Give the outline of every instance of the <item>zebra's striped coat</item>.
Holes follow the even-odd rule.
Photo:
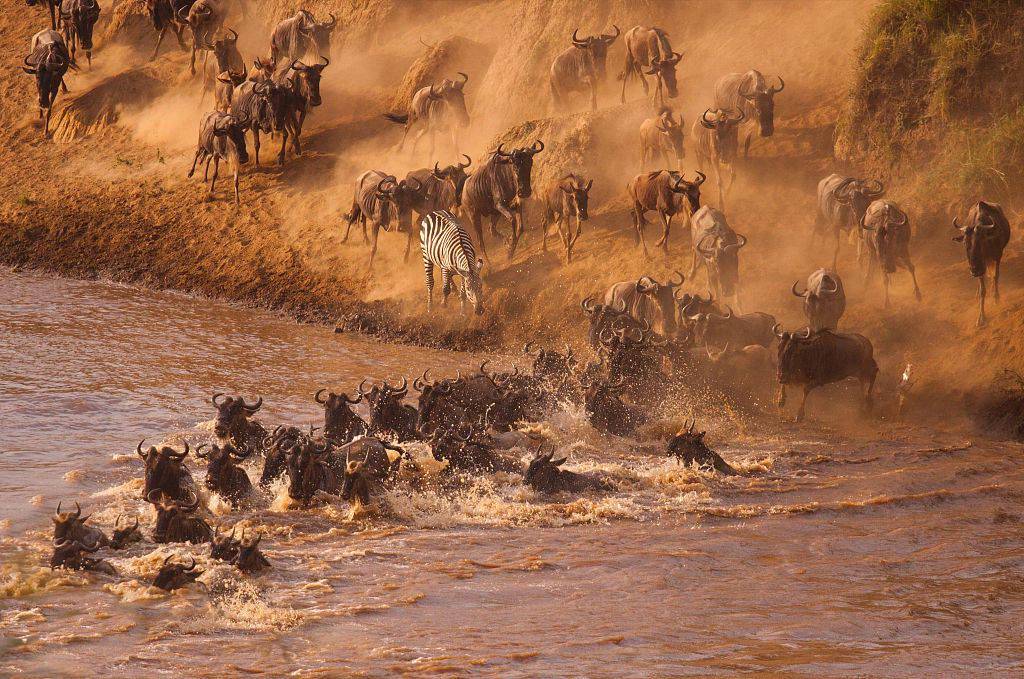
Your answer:
[[[477,258],[471,239],[459,220],[448,210],[436,210],[421,219],[420,240],[427,291],[427,311],[431,311],[434,280],[433,273],[435,267],[440,267],[442,275],[443,306],[447,304],[447,299],[452,290],[454,275],[463,277],[460,292],[461,309],[464,313],[467,297],[474,306],[475,314],[483,314],[481,270],[483,260]]]

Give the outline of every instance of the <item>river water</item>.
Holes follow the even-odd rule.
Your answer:
[[[273,570],[251,577],[208,559],[206,546],[140,544],[108,556],[120,575],[55,572],[47,568],[54,506],[77,500],[108,533],[118,514],[137,514],[148,537],[154,516],[138,496],[142,466],[132,450],[139,439],[199,442],[210,438],[210,395],[217,390],[264,398],[261,422],[308,425],[323,418],[311,396],[318,387],[353,390],[360,380],[471,369],[481,357],[394,346],[192,297],[0,269],[0,674],[149,676],[248,673],[315,675],[654,676],[759,672],[822,675],[1017,675],[1024,671],[1024,505],[1020,446],[875,421],[844,430],[832,424],[787,425],[775,415],[717,409],[699,420],[713,446],[743,474],[728,478],[680,467],[660,455],[664,439],[687,415],[708,412],[708,404],[678,404],[636,442],[598,435],[577,412],[560,412],[530,429],[570,456],[569,469],[603,473],[615,489],[598,495],[542,497],[525,488],[516,475],[498,474],[454,490],[395,488],[387,494],[387,513],[352,517],[344,501],[304,510],[285,508],[279,487],[242,510],[230,511],[214,497],[205,497],[213,522],[258,528]],[[195,555],[206,572],[198,585],[168,595],[145,584],[168,554]],[[187,465],[200,477],[205,464],[190,457]],[[511,449],[527,460],[527,447]]]

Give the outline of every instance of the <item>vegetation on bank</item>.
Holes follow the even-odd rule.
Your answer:
[[[908,194],[921,197],[946,196],[956,202],[985,197],[1013,205],[1012,195],[1021,189],[1024,166],[1024,68],[1024,4],[1017,0],[885,0],[876,8],[865,30],[848,102],[837,128],[836,152],[839,157],[862,164],[881,176],[898,177]]]

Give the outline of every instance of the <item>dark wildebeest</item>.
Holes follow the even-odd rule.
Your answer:
[[[208,453],[201,452],[209,444],[200,444],[195,451],[197,457],[208,459],[208,465],[205,484],[208,489],[217,493],[229,502],[232,506],[236,506],[250,495],[252,489],[252,485],[245,471],[239,464],[252,454],[249,450],[239,450],[228,442],[222,447],[214,444]]]
[[[213,51],[213,38],[222,28],[227,15],[229,0],[196,0],[190,5],[183,5],[178,8],[178,18],[190,27],[192,35],[192,42],[190,64],[190,74],[195,75],[195,61],[197,50]]]
[[[367,436],[368,430],[366,422],[352,410],[352,406],[360,403],[364,399],[361,394],[354,399],[349,397],[347,393],[337,394],[326,389],[319,389],[314,395],[314,400],[324,406],[324,437],[331,443],[335,445],[341,445],[349,442],[359,436]],[[326,397],[320,398],[324,391],[328,392]]]
[[[668,454],[675,457],[678,462],[688,466],[695,463],[698,467],[712,469],[726,475],[734,475],[738,473],[722,457],[708,447],[704,440],[706,432],[695,432],[695,420],[686,423],[685,429],[678,432],[668,443]]]
[[[262,425],[250,418],[262,407],[263,401],[262,397],[258,397],[257,401],[251,405],[246,403],[242,396],[232,397],[219,392],[212,396],[211,401],[217,411],[214,426],[214,434],[221,439],[225,439],[239,449],[261,451],[268,434]],[[225,396],[223,400],[217,402],[220,396]]]
[[[797,292],[798,281],[793,284],[792,291],[794,295],[803,299],[803,309],[812,333],[823,329],[836,330],[839,321],[845,311],[846,301],[844,287],[841,279],[836,272],[828,269],[818,269],[808,276],[804,292]]]
[[[972,276],[979,279],[979,315],[977,323],[979,327],[986,323],[985,310],[986,286],[985,277],[990,265],[994,270],[993,280],[995,301],[999,301],[999,281],[1000,265],[1003,252],[1010,238],[1010,226],[1001,206],[995,203],[980,201],[970,209],[965,224],[961,226],[955,217],[952,225],[959,230],[960,234],[954,237],[955,241],[964,242],[967,262]]]
[[[872,404],[872,392],[878,368],[873,356],[873,346],[867,338],[859,334],[842,334],[824,330],[813,333],[808,329],[801,332],[781,332],[779,325],[773,329],[779,339],[778,352],[778,380],[780,384],[778,404],[781,409],[786,403],[786,385],[803,385],[803,395],[795,421],[800,421],[804,418],[806,397],[813,389],[851,377],[857,378],[863,391],[865,412],[869,412]]]
[[[668,35],[663,29],[636,26],[625,33],[626,59],[624,71],[619,75],[623,82],[620,102],[625,103],[626,86],[630,78],[634,76],[640,79],[645,95],[650,95],[649,87],[644,74],[655,76],[656,81],[656,94],[663,104],[665,90],[670,98],[678,97],[676,77],[676,67],[682,55],[673,51],[668,39]]]
[[[727,305],[725,315],[712,312],[702,313],[695,321],[693,329],[693,339],[697,345],[721,347],[728,345],[739,348],[755,345],[768,347],[774,339],[773,330],[777,320],[772,315],[761,312],[737,315]]]
[[[153,581],[153,586],[166,591],[172,591],[186,586],[196,581],[205,572],[196,570],[196,563],[194,557],[190,557],[191,563],[187,568],[184,564],[168,562],[176,555],[172,554],[165,558]]]
[[[230,114],[219,111],[212,111],[205,116],[201,122],[198,145],[192,166],[187,176],[190,178],[194,175],[197,163],[201,160],[205,160],[204,175],[204,183],[209,177],[208,171],[210,160],[214,160],[214,171],[209,190],[211,198],[214,193],[216,181],[219,175],[219,163],[223,159],[229,163],[234,176],[234,193],[236,206],[240,206],[239,185],[239,166],[249,161],[244,133],[249,127],[249,120],[241,120]]]
[[[188,11],[196,0],[146,0],[153,25],[158,34],[158,39],[151,58],[152,61],[158,56],[159,50],[168,27],[173,31],[181,50],[187,49],[183,36],[185,28],[188,24],[186,16]]]
[[[274,30],[271,37],[271,58],[278,64],[284,64],[303,59],[311,53],[317,57],[329,57],[331,35],[338,21],[332,13],[327,22],[317,22],[313,15],[305,10],[299,10],[297,14],[281,21]]]
[[[742,110],[715,110],[707,109],[693,124],[693,135],[698,163],[698,168],[702,170],[707,164],[714,168],[719,197],[719,208],[724,209],[725,199],[735,179],[735,166],[738,144],[738,126],[744,120],[745,114]]]
[[[655,243],[655,247],[661,246],[666,256],[668,255],[668,241],[672,219],[676,214],[683,213],[689,222],[691,216],[700,208],[700,187],[707,177],[698,171],[698,178],[692,182],[685,179],[683,173],[665,170],[659,170],[654,172],[637,174],[627,186],[627,190],[633,201],[632,215],[636,232],[636,242],[642,246],[645,256],[649,256],[644,235],[644,226],[648,223],[645,218],[646,213],[652,210],[657,211],[663,226],[663,233],[660,239]]]
[[[416,408],[403,402],[404,397],[408,394],[408,381],[404,378],[400,387],[392,387],[386,380],[379,386],[374,384],[368,391],[364,391],[365,379],[360,383],[358,391],[366,400],[370,408],[369,429],[372,436],[383,436],[392,435],[400,441],[416,440],[420,438],[417,423],[419,414]]]
[[[768,347],[760,345],[750,345],[743,347],[733,347],[727,344],[722,349],[715,351],[708,344],[704,347],[708,360],[707,366],[710,370],[710,374],[729,385],[733,388],[757,398],[762,396],[770,400],[774,392],[773,386],[776,371],[774,352]]]
[[[234,73],[228,71],[224,71],[216,76],[214,88],[215,110],[227,113],[231,113],[234,92],[242,83],[247,82],[245,71]],[[254,121],[250,117],[250,127]]]
[[[592,426],[600,431],[620,436],[627,436],[633,433],[637,427],[646,423],[647,417],[641,409],[622,402],[621,394],[627,386],[625,380],[621,379],[615,382],[600,380],[594,382],[588,387],[585,397],[585,408]]]
[[[259,153],[261,146],[260,133],[269,134],[276,132],[282,132],[286,129],[288,108],[287,103],[291,91],[287,84],[282,85],[268,78],[260,81],[246,80],[236,87],[231,97],[230,113],[238,119],[249,121],[248,130],[253,134],[254,158],[255,165],[259,166]]]
[[[219,526],[215,525],[211,543],[211,548],[210,557],[217,560],[231,562],[237,554],[240,542],[235,537],[236,528],[232,528],[231,534],[221,534]]]
[[[411,152],[415,153],[418,142],[425,134],[430,133],[430,157],[434,156],[436,134],[442,131],[450,132],[453,152],[459,154],[457,130],[469,126],[470,120],[466,107],[464,88],[469,76],[459,71],[462,80],[443,79],[439,86],[432,84],[415,91],[405,114],[385,113],[384,117],[391,121],[405,126],[403,136],[398,146],[401,151],[410,132],[415,129],[419,130],[413,139]]]
[[[567,95],[573,92],[590,92],[591,110],[597,110],[597,87],[606,79],[606,64],[608,47],[616,40],[620,33],[619,27],[615,26],[615,34],[602,34],[581,39],[577,35],[578,29],[574,30],[572,37],[573,46],[560,53],[554,60],[551,67],[549,83],[554,107],[557,111],[565,107]]]
[[[345,218],[347,222],[346,230],[342,242],[347,242],[353,224],[359,219],[362,227],[364,242],[367,242],[367,220],[371,222],[371,236],[369,240],[371,247],[368,265],[372,267],[377,249],[380,230],[390,231],[393,218],[397,223],[396,229],[400,232],[412,229],[411,220],[412,205],[423,186],[415,179],[398,181],[395,177],[378,170],[371,170],[360,175],[356,182],[352,208]]]
[[[483,370],[481,365],[481,374],[466,378],[459,373],[459,377],[455,379],[445,379],[431,382],[428,375],[429,371],[424,371],[423,376],[414,380],[413,387],[419,392],[417,428],[420,432],[432,432],[439,428],[456,428],[466,423],[473,424],[483,420],[488,408],[502,400],[502,390]]]
[[[657,116],[645,120],[640,127],[640,168],[641,172],[647,171],[656,166],[656,160],[660,157],[663,168],[667,169],[671,168],[670,155],[675,159],[677,168],[681,171],[683,160],[685,156],[683,127],[681,119],[677,121],[673,116],[671,108],[662,107]]]
[[[601,478],[588,474],[583,474],[561,469],[561,465],[565,463],[567,458],[552,459],[554,453],[554,449],[544,454],[543,445],[539,447],[524,473],[524,482],[536,491],[545,494],[552,494],[562,492],[580,493],[585,492],[610,490],[609,484]]]
[[[484,240],[482,222],[484,217],[490,217],[492,233],[496,233],[496,224],[499,217],[507,219],[511,225],[511,231],[507,239],[509,261],[513,259],[520,237],[525,229],[523,202],[532,195],[531,178],[534,155],[544,150],[544,143],[537,139],[531,147],[514,149],[510,152],[505,152],[501,143],[489,157],[466,181],[463,197],[463,204],[471,222],[482,254],[489,261]]]
[[[253,573],[270,567],[270,563],[258,548],[259,544],[262,539],[262,535],[257,536],[254,540],[247,540],[244,532],[237,546],[237,553],[231,561],[242,573]]]
[[[200,106],[205,99],[207,91],[211,90],[216,93],[219,76],[225,72],[231,73],[237,80],[236,85],[246,78],[244,61],[237,47],[238,33],[232,29],[228,29],[228,33],[222,35],[214,40],[212,44],[213,59],[207,58],[203,66],[202,86]]]
[[[648,328],[653,328],[665,337],[672,337],[676,334],[677,326],[675,291],[682,285],[685,279],[682,273],[675,271],[680,280],[676,282],[671,280],[666,284],[662,284],[652,277],[645,275],[635,281],[624,281],[616,283],[609,287],[604,295],[603,304],[612,309],[621,309],[637,321],[646,322]]]
[[[81,517],[82,509],[76,500],[76,512],[61,512],[62,502],[59,502],[52,520],[54,527],[53,537],[55,541],[68,539],[87,544],[95,544],[101,546],[106,546],[111,542],[100,529],[86,524],[91,515]]]
[[[71,59],[74,63],[78,44],[86,51],[87,63],[91,66],[91,54],[93,47],[93,33],[94,27],[100,15],[100,7],[96,0],[62,0],[60,7],[61,17],[61,22],[66,43],[69,48]]]
[[[74,539],[53,539],[53,552],[50,562],[50,569],[60,568],[71,570],[86,570],[104,573],[110,575],[117,575],[117,571],[108,561],[84,556],[82,552],[93,553],[99,550],[100,544],[87,544]]]
[[[30,54],[24,58],[23,70],[36,78],[39,112],[39,118],[45,117],[44,136],[49,137],[49,125],[53,104],[55,103],[59,88],[64,87],[63,79],[72,63],[64,39],[55,30],[47,29],[33,35]]]
[[[278,156],[278,164],[283,166],[289,135],[291,135],[293,149],[296,155],[301,155],[301,142],[300,138],[305,119],[312,108],[320,106],[322,102],[320,91],[320,84],[323,70],[331,62],[324,56],[322,64],[307,65],[301,62],[295,62],[275,79],[284,87],[286,95],[283,99],[282,119],[285,124],[283,129],[279,130],[282,134],[282,144]]]
[[[254,58],[253,64],[248,73],[249,80],[256,82],[261,82],[273,79],[276,63],[273,59],[258,56]]]
[[[139,528],[139,521],[137,516],[133,516],[135,523],[129,524],[126,519],[122,526],[122,517],[124,516],[119,514],[115,521],[114,529],[110,541],[110,545],[111,549],[118,550],[125,548],[127,545],[142,541],[143,537]]]
[[[737,233],[731,228],[722,212],[709,206],[704,206],[693,215],[691,222],[693,248],[691,268],[689,275],[692,279],[698,265],[698,257],[702,260],[707,274],[708,285],[712,290],[716,299],[723,300],[731,298],[739,309],[739,266],[738,253],[748,242],[747,236]]]
[[[897,266],[901,266],[909,271],[912,277],[916,299],[921,302],[922,296],[916,278],[915,268],[910,258],[909,249],[911,231],[907,214],[889,200],[876,200],[869,205],[861,221],[860,227],[869,259],[865,282],[869,280],[876,265],[882,270],[885,306],[889,307],[889,279],[891,274],[895,273]]]
[[[824,235],[826,230],[832,229],[836,242],[831,269],[836,269],[840,244],[841,234],[858,227],[870,203],[884,194],[884,185],[877,180],[846,178],[834,173],[819,181],[817,192],[817,210],[815,224],[815,233]],[[858,237],[858,250],[861,246],[863,240]]]
[[[145,453],[142,448],[143,440],[137,445],[137,453],[145,464],[144,486],[140,497],[148,498],[151,493],[158,491],[173,499],[183,499],[194,487],[194,481],[188,469],[184,467],[183,462],[189,451],[189,447],[186,441],[184,451],[179,452],[168,446],[163,446],[159,449],[152,445]]]
[[[28,6],[47,6],[49,11],[51,23],[51,30],[57,30],[57,10],[61,4],[61,0],[26,0]]]
[[[756,128],[762,138],[772,137],[774,130],[774,96],[785,88],[785,84],[781,76],[775,76],[779,83],[777,87],[769,87],[766,79],[758,70],[751,70],[744,73],[732,73],[722,76],[715,85],[715,107],[721,109],[735,109],[745,113],[746,119],[744,137],[744,157],[748,157],[750,144]]]
[[[593,184],[593,179],[586,181],[579,174],[569,173],[543,191],[542,196],[544,204],[543,248],[546,252],[549,226],[554,221],[561,240],[566,250],[566,261],[571,263],[573,249],[582,232],[582,223],[588,219],[589,192]],[[576,221],[574,226],[570,220]]]
[[[441,168],[437,162],[433,168],[423,168],[410,171],[405,178],[407,182],[418,181],[422,188],[414,194],[411,208],[417,215],[415,222],[418,223],[425,216],[437,210],[448,210],[456,213],[460,207],[465,182],[469,175],[465,171],[471,164],[471,159],[463,153],[466,164],[460,162]],[[409,229],[404,259],[408,260],[413,239],[419,232],[415,229]]]
[[[601,335],[607,330],[636,327],[642,330],[650,330],[650,323],[646,321],[641,322],[632,317],[621,305],[613,306],[605,304],[599,304],[594,301],[593,296],[588,296],[581,301],[581,309],[589,316],[588,341],[591,347],[595,349],[599,348]]]
[[[191,501],[181,502],[168,498],[156,489],[147,498],[157,510],[157,518],[152,537],[155,543],[173,543],[184,542],[198,544],[212,541],[213,531],[204,519],[193,514],[200,504],[199,496],[191,492]]]

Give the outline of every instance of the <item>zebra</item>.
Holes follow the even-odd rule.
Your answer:
[[[431,312],[434,281],[433,273],[435,265],[441,268],[443,300],[442,305],[446,306],[448,297],[452,290],[452,277],[457,274],[463,278],[460,291],[461,311],[465,313],[466,299],[472,302],[477,315],[483,314],[481,270],[483,263],[482,259],[477,258],[471,239],[461,223],[452,213],[446,210],[436,210],[421,218],[420,240],[427,291],[427,312]]]

